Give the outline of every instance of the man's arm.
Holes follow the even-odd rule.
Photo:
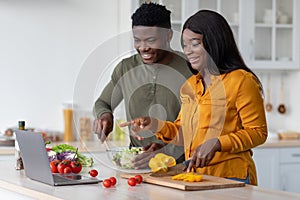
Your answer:
[[[102,142],[105,141],[106,137],[113,129],[113,111],[119,104],[122,101],[123,97],[121,88],[119,87],[117,83],[118,81],[118,77],[119,73],[118,72],[121,65],[119,64],[115,69],[111,77],[111,80],[106,86],[102,92],[100,96],[96,101],[93,108],[93,112],[95,119],[93,125],[93,130],[98,136],[98,137]]]

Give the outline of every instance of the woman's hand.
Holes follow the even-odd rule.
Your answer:
[[[221,151],[221,145],[217,137],[212,139],[208,140],[196,148],[190,160],[189,167],[188,165],[187,172],[193,171],[191,170],[194,168],[203,167],[208,166],[208,165],[213,158],[215,154],[217,151]]]
[[[134,119],[128,122],[125,122],[118,125],[121,127],[130,126],[130,132],[131,136],[132,136],[139,140],[143,140],[144,138],[137,133],[151,129],[153,129],[154,125],[153,125],[154,123],[153,122],[158,120],[148,117],[140,117],[135,119]]]

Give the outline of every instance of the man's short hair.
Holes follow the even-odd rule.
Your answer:
[[[132,27],[135,26],[154,26],[158,27],[171,29],[171,16],[170,18],[171,12],[166,7],[166,6],[155,3],[149,2],[151,3],[143,3],[135,12],[131,17],[132,21]]]

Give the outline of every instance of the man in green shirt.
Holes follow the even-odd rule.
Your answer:
[[[182,54],[171,49],[170,44],[173,34],[171,27],[170,12],[166,7],[155,3],[143,3],[132,16],[132,28],[134,40],[134,46],[138,53],[118,63],[113,72],[110,80],[95,103],[94,108],[94,114],[96,118],[93,125],[94,132],[98,134],[98,138],[103,142],[113,129],[113,111],[124,99],[126,113],[126,117],[128,121],[137,117],[144,116],[152,116],[163,120],[174,121],[178,115],[181,105],[179,95],[181,86],[192,74]],[[142,134],[145,139],[140,141],[130,136],[130,146],[143,147],[145,151],[152,152],[161,148],[165,153],[174,156],[178,162],[184,161],[183,147],[163,143],[150,133],[145,132]],[[141,160],[135,162],[136,168],[142,168],[147,167],[149,158]]]

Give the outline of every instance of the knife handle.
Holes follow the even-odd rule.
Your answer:
[[[183,165],[186,167],[188,167],[190,162],[192,161],[189,159],[185,161],[183,161]]]

